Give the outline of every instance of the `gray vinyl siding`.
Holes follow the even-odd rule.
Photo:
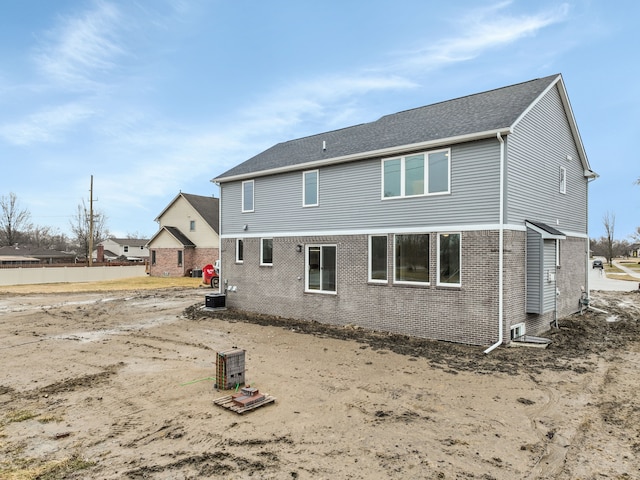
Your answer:
[[[527,272],[526,309],[527,313],[533,313],[542,314],[555,310],[556,281],[548,281],[549,273],[556,274],[556,267],[555,240],[547,239],[543,240],[540,234],[530,229],[527,229],[527,250],[526,254]]]
[[[542,278],[543,280],[543,314],[555,310],[556,290],[556,280],[549,281],[547,276],[549,273],[553,274],[555,279],[556,269],[556,257],[555,250],[556,240],[543,240],[544,269]]]
[[[572,133],[557,88],[554,87],[532,108],[515,128],[514,133],[508,136],[507,147],[507,199],[505,215],[505,222],[511,224],[522,224],[525,219],[533,219],[547,223],[563,231],[587,233],[587,182]],[[559,179],[561,166],[566,168],[567,178],[566,194],[559,193]],[[567,160],[567,155],[571,156],[572,160]]]
[[[542,277],[543,273],[542,248],[542,240],[540,234],[530,229],[527,229],[526,260],[526,277],[527,281],[526,294],[526,309],[527,313],[542,313]]]
[[[222,235],[239,235],[317,232],[346,230],[351,231],[387,228],[391,231],[396,228],[426,228],[430,226],[496,224],[499,220],[499,142],[492,139],[456,145],[451,148],[451,194],[381,200],[381,158],[377,158],[319,168],[319,206],[302,208],[302,170],[278,175],[255,178],[255,212],[241,213],[241,182],[221,183]]]

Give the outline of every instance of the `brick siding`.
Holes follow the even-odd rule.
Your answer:
[[[235,263],[236,239],[223,239],[222,281],[237,287],[237,291],[227,293],[227,307],[290,318],[298,318],[336,325],[357,325],[365,328],[440,340],[479,345],[489,345],[498,340],[498,281],[499,231],[474,231],[461,233],[462,258],[461,273],[461,288],[437,286],[437,233],[430,234],[430,286],[393,285],[393,235],[388,235],[388,284],[368,283],[368,235],[273,238],[273,266],[259,266],[260,238],[244,238],[244,263]],[[550,315],[526,315],[525,310],[526,287],[525,282],[526,232],[504,231],[504,342],[509,343],[511,325],[526,321],[528,334],[536,334],[549,329]],[[296,245],[337,244],[337,294],[305,293],[305,251],[297,252]],[[564,243],[562,253],[567,275],[558,278],[559,282],[567,282],[567,301],[558,303],[561,314],[571,313],[573,280],[585,271],[573,265],[584,253],[584,243],[571,240]]]
[[[192,269],[201,269],[209,263],[213,264],[219,257],[219,249],[215,248],[160,248],[151,250],[155,252],[156,260],[155,264],[150,264],[149,271],[150,276],[168,276],[172,277],[187,276],[191,275]],[[183,251],[183,259],[182,266],[178,266],[178,251]],[[153,253],[150,253],[150,258],[153,258]]]

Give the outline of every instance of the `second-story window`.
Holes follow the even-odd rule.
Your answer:
[[[450,192],[450,149],[439,150],[382,160],[382,198],[405,197],[438,194],[445,194]]]
[[[192,231],[192,232],[196,230],[196,224],[195,220],[191,220],[190,223],[190,231]]]
[[[303,207],[307,207],[318,206],[319,202],[319,172],[320,171],[316,170],[309,171],[303,172]]]
[[[242,212],[254,212],[254,180],[242,181]]]
[[[560,167],[559,189],[560,194],[566,194],[566,183],[567,185],[566,178],[566,168],[564,167]]]

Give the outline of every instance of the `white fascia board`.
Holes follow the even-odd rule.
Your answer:
[[[509,126],[504,128],[464,135],[392,147],[331,158],[282,167],[243,174],[227,177],[216,177],[210,181],[218,184],[248,179],[293,171],[306,170],[336,164],[343,163],[375,157],[384,157],[396,155],[404,152],[422,149],[428,149],[488,138],[494,138],[498,134],[507,135],[513,132]]]
[[[375,235],[390,234],[421,233],[437,233],[454,232],[477,231],[498,231],[501,225],[497,224],[450,225],[434,226],[415,228],[417,227],[404,227],[400,228],[386,227],[371,229],[364,228],[360,229],[329,230],[311,231],[267,231],[255,233],[242,232],[237,234],[224,234],[220,236],[221,239],[240,238],[261,238],[327,236]],[[510,224],[506,224],[502,226],[506,230],[525,232],[527,227],[523,225]],[[564,231],[566,237],[585,238],[589,238],[586,233]],[[545,235],[550,235],[546,231]]]

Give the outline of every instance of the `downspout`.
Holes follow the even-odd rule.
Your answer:
[[[498,341],[483,352],[488,354],[503,343],[503,259],[504,249],[503,245],[504,235],[504,164],[505,158],[504,145],[504,141],[500,133],[497,133],[497,138],[500,143],[500,175],[499,182],[500,194],[499,217],[499,261],[498,268],[499,272],[498,285]]]

